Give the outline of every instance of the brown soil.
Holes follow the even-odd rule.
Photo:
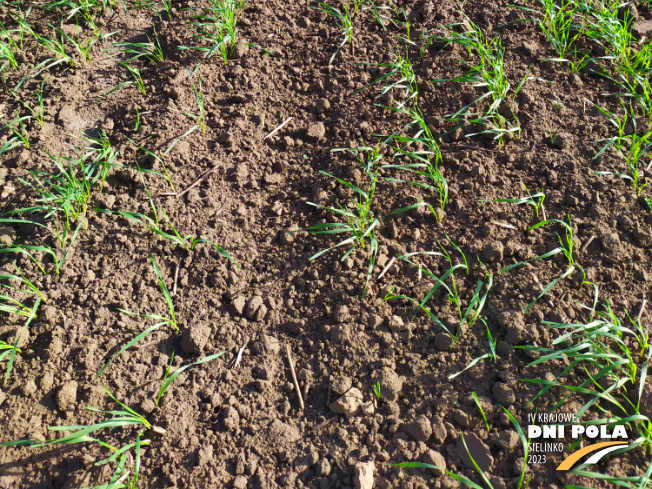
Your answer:
[[[503,145],[455,131],[443,137],[444,172],[450,186],[450,199],[439,220],[423,207],[384,221],[378,231],[379,259],[365,300],[360,298],[365,283],[368,247],[341,262],[342,249],[309,262],[309,256],[337,242],[328,237],[286,232],[328,221],[333,216],[304,202],[332,205],[352,195],[319,170],[366,185],[359,163],[347,153],[330,151],[377,141],[371,134],[392,134],[410,121],[379,106],[377,86],[353,94],[385,72],[369,63],[387,62],[401,32],[391,25],[383,30],[368,10],[355,17],[354,48],[346,46],[329,66],[328,61],[342,39],[333,18],[301,1],[249,1],[239,22],[241,39],[266,49],[240,46],[237,57],[224,64],[216,55],[201,66],[209,127],[183,138],[164,159],[177,191],[216,165],[217,170],[182,197],[155,197],[181,234],[213,239],[243,267],[238,268],[203,243],[190,253],[124,218],[91,210],[59,276],[42,276],[28,258],[0,253],[6,271],[13,260],[47,294],[0,399],[0,442],[25,438],[50,439],[60,435],[47,426],[88,424],[105,418],[83,408],[115,409],[99,384],[168,432],[146,434],[153,442],[143,454],[140,487],[353,487],[358,462],[375,463],[375,488],[458,487],[456,480],[422,469],[400,469],[390,463],[444,459],[447,469],[479,482],[477,473],[465,465],[460,432],[486,466],[494,488],[517,486],[524,455],[521,443],[498,403],[500,399],[525,427],[529,411],[547,412],[558,398],[551,393],[525,409],[538,388],[518,379],[556,375],[564,366],[525,369],[534,355],[513,347],[521,342],[549,348],[555,335],[541,321],[587,321],[588,313],[576,304],[592,302],[592,288],[566,278],[523,317],[518,313],[540,293],[532,273],[545,285],[565,271],[564,260],[546,259],[498,275],[499,268],[558,247],[555,224],[525,233],[536,218],[532,207],[478,200],[523,196],[521,181],[534,191],[545,188],[547,217],[562,219],[569,215],[576,229],[576,249],[593,237],[590,245],[575,254],[578,262],[619,314],[636,311],[650,294],[652,220],[626,182],[593,175],[587,164],[613,128],[584,98],[616,111],[620,104],[601,95],[615,90],[605,79],[540,60],[556,54],[533,23],[500,25],[514,18],[507,1],[465,2],[467,16],[503,39],[508,77],[515,87],[527,72],[541,80],[528,81],[516,101],[523,135]],[[74,68],[59,66],[46,75],[45,124],[29,123],[30,150],[18,148],[5,155],[0,174],[4,212],[33,204],[35,197],[18,178],[29,179],[29,170],[55,170],[47,154],[71,156],[80,135],[105,129],[125,168],[114,168],[91,207],[147,213],[151,210],[133,162],[160,172],[161,164],[135,147],[126,136],[160,155],[195,123],[178,111],[197,112],[185,68],[197,66],[203,54],[175,48],[195,44],[189,24],[194,3],[180,0],[169,19],[160,20],[149,10],[117,10],[98,19],[101,30],[115,34],[92,48],[93,64],[77,59]],[[475,255],[479,255],[495,280],[482,316],[499,345],[496,365],[486,359],[451,381],[446,378],[489,350],[486,331],[480,322],[460,333],[460,340],[447,350],[441,328],[401,300],[381,300],[390,291],[421,298],[432,282],[420,280],[417,269],[398,260],[379,281],[377,276],[393,255],[437,249],[447,234],[469,258],[470,273],[456,278],[465,305],[483,273]],[[0,449],[0,488],[74,488],[108,483],[108,470],[92,465],[108,453],[95,444]],[[429,84],[432,79],[460,75],[464,50],[437,51],[433,46],[416,65],[424,111],[435,132],[448,131],[443,118],[480,94],[459,83]],[[127,71],[104,54],[114,41],[145,41],[154,24],[167,58],[157,66],[141,62],[147,96],[130,86],[103,97],[110,89],[129,79]],[[98,380],[96,372],[129,340],[152,324],[148,320],[121,314],[117,309],[165,315],[167,311],[149,257],[155,256],[170,290],[178,267],[176,308],[180,331],[162,328],[119,357]],[[461,20],[451,0],[439,2],[400,1],[416,32]],[[240,365],[228,369],[232,353],[181,374],[156,408],[153,403],[172,352],[177,367],[224,349],[246,344]],[[438,206],[432,192],[382,180],[375,195],[378,215],[422,200]],[[555,463],[527,467],[532,489],[595,482],[554,472]],[[8,90],[48,54],[27,38],[18,71],[5,70]],[[328,407],[350,386],[360,389],[368,414],[337,415]],[[31,225],[2,231],[21,243],[55,242]],[[638,474],[642,452],[602,469],[617,475]],[[454,312],[444,294],[436,293],[433,311],[447,326],[454,327]],[[300,411],[284,347],[290,345],[306,406]],[[29,21],[49,35],[48,22],[59,25],[59,13],[44,13],[35,6]],[[9,342],[23,322],[3,315],[0,338]],[[164,179],[148,174],[145,182],[153,195],[171,191]],[[22,107],[5,91],[0,108],[7,120]],[[104,433],[116,444],[133,442],[133,430]],[[471,393],[478,394],[492,429],[487,432]],[[447,271],[443,258],[422,261],[437,274]],[[28,79],[19,92],[27,95],[40,86],[40,79]],[[384,394],[377,404],[371,385],[380,379]],[[294,118],[275,135],[262,139],[289,117]],[[0,7],[1,22],[13,27],[4,7]],[[6,128],[0,134],[0,146],[12,135]],[[550,133],[560,134],[555,146],[550,144]],[[386,164],[392,162],[390,150],[383,149]],[[608,156],[599,168],[613,169]],[[138,109],[141,125],[134,132]]]

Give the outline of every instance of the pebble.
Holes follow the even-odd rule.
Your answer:
[[[374,484],[374,478],[375,464],[372,462],[358,462],[355,467],[355,475],[354,479],[355,489],[372,489]]]
[[[326,128],[322,122],[317,122],[317,123],[310,125],[307,130],[306,135],[310,140],[317,140],[324,137],[326,133]]]
[[[73,408],[76,403],[77,399],[77,395],[78,383],[73,380],[67,382],[62,385],[58,392],[56,396],[56,403],[58,408],[63,411]]]
[[[413,421],[409,423],[403,425],[402,430],[404,432],[411,436],[415,441],[424,442],[428,440],[432,434],[432,428],[430,420],[424,415],[420,415]]]
[[[238,427],[240,419],[240,417],[236,409],[232,406],[228,406],[223,410],[222,415],[222,422],[224,426],[227,430],[232,430]]]
[[[332,391],[338,395],[342,395],[346,393],[352,386],[352,381],[350,377],[345,376],[341,376],[334,379],[331,386]]]
[[[444,457],[438,451],[432,450],[428,450],[424,457],[424,462],[437,466],[437,468],[431,468],[431,471],[438,477],[442,477],[445,473],[446,467],[446,463]]]
[[[181,348],[185,353],[200,354],[208,342],[211,335],[211,328],[207,325],[196,324],[189,327],[183,333],[180,344],[181,344]]]
[[[403,379],[390,368],[386,367],[381,372],[376,374],[372,380],[372,383],[380,382],[381,386],[381,396],[390,401],[395,401],[402,390],[403,384]]]
[[[330,410],[334,413],[343,415],[350,417],[358,414],[363,402],[363,394],[358,388],[353,387],[338,399],[329,405]]]
[[[492,391],[495,401],[502,405],[506,407],[512,405],[516,400],[516,396],[514,391],[507,383],[499,382],[493,385]]]
[[[493,465],[494,461],[493,457],[489,448],[475,433],[470,433],[463,438],[466,443],[466,449],[461,437],[458,441],[457,446],[457,452],[460,459],[465,466],[471,469],[475,469],[473,462],[469,456],[469,452],[475,462],[484,473],[490,471]]]

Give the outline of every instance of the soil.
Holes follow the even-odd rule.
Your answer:
[[[568,264],[559,256],[498,274],[500,268],[556,248],[562,227],[554,224],[526,232],[538,220],[532,206],[481,201],[524,196],[521,181],[534,192],[544,188],[546,217],[573,221],[577,262],[618,314],[635,313],[650,293],[652,218],[626,181],[593,175],[596,169],[616,170],[619,161],[608,152],[598,165],[588,163],[614,128],[586,99],[616,112],[619,100],[602,95],[618,91],[604,78],[543,60],[556,54],[534,23],[504,24],[520,16],[506,1],[464,2],[469,19],[502,38],[508,77],[514,88],[528,72],[530,79],[513,102],[524,131],[503,144],[453,129],[443,118],[483,93],[459,83],[429,83],[463,73],[464,50],[429,48],[415,65],[423,110],[434,131],[442,134],[443,170],[450,187],[450,201],[437,217],[423,206],[383,221],[378,229],[379,256],[364,300],[369,248],[359,249],[344,260],[339,248],[311,261],[311,255],[338,242],[327,236],[286,232],[329,221],[333,214],[305,203],[331,205],[351,199],[352,193],[320,170],[364,186],[370,183],[351,154],[330,150],[377,143],[377,135],[398,132],[410,121],[384,107],[377,85],[355,92],[381,76],[401,33],[392,23],[382,28],[368,9],[355,15],[353,47],[347,46],[328,64],[342,37],[334,18],[302,1],[257,0],[246,4],[239,25],[240,47],[226,64],[216,55],[201,65],[208,128],[183,137],[163,159],[177,192],[210,169],[216,169],[181,197],[159,195],[172,191],[164,178],[145,173],[146,187],[180,233],[209,239],[223,247],[241,267],[236,266],[204,242],[190,252],[125,218],[92,209],[152,212],[134,163],[162,173],[162,165],[127,139],[160,155],[195,123],[182,112],[197,112],[186,69],[200,63],[203,53],[175,48],[198,44],[189,25],[197,3],[181,0],[161,19],[148,9],[124,11],[121,4],[97,19],[101,31],[116,33],[92,47],[92,64],[76,57],[74,68],[60,65],[46,73],[44,124],[28,123],[30,148],[6,152],[0,171],[4,212],[34,204],[36,195],[23,183],[31,170],[55,171],[50,155],[73,156],[82,135],[105,131],[119,155],[101,193],[97,192],[60,274],[43,276],[27,257],[0,253],[2,268],[10,271],[13,260],[47,297],[22,344],[9,381],[0,394],[0,442],[25,438],[43,440],[61,436],[47,426],[90,424],[105,417],[84,408],[116,409],[101,386],[168,433],[146,433],[152,444],[143,451],[140,487],[319,487],[358,488],[361,464],[371,462],[376,488],[458,488],[453,478],[431,470],[394,467],[398,462],[432,462],[481,483],[463,451],[461,434],[496,488],[517,488],[523,460],[523,447],[500,402],[526,427],[528,413],[550,411],[562,392],[553,390],[527,407],[539,387],[520,378],[555,378],[563,364],[525,368],[537,354],[514,346],[526,344],[549,348],[557,334],[541,322],[587,322],[594,289],[570,277],[561,281],[525,315],[520,311],[541,292],[533,276],[544,285],[564,273]],[[484,275],[478,255],[494,278],[482,316],[497,343],[497,363],[485,359],[452,380],[446,379],[489,350],[486,330],[480,322],[462,330],[452,348],[442,328],[402,300],[382,300],[390,292],[421,298],[432,285],[414,267],[398,259],[379,280],[378,276],[393,256],[416,251],[439,251],[448,237],[465,252],[470,273],[455,275],[465,305]],[[0,449],[0,488],[84,488],[109,482],[110,470],[93,464],[108,453],[97,444]],[[166,57],[159,65],[139,61],[147,95],[130,86],[105,94],[130,78],[126,70],[105,54],[115,41],[146,42],[155,27]],[[98,379],[97,372],[121,347],[153,322],[118,311],[166,315],[167,309],[151,264],[153,255],[173,296],[180,331],[164,326],[118,357]],[[429,191],[383,179],[396,175],[383,168],[375,197],[376,216],[422,200],[438,207],[438,197]],[[413,35],[462,19],[452,1],[398,1],[411,23]],[[48,54],[27,37],[18,70],[5,69],[5,90],[0,107],[6,121],[23,109],[7,91]],[[553,470],[568,451],[544,465],[527,466],[530,488],[595,485],[596,481]],[[233,346],[222,358],[191,368],[177,378],[156,407],[154,400],[174,350],[173,369]],[[619,476],[638,474],[647,463],[641,449],[613,459],[600,469]],[[1,232],[16,243],[56,243],[35,226],[12,225]],[[450,328],[455,328],[455,312],[443,292],[432,297],[433,312]],[[34,7],[29,19],[34,28],[49,34],[61,15]],[[0,338],[10,343],[23,323],[19,317],[2,316]],[[133,441],[136,429],[115,429],[103,434],[120,446]],[[449,268],[443,257],[431,257],[418,262],[439,275]],[[289,344],[301,392],[295,392],[285,347]],[[40,86],[40,78],[27,79],[19,92],[26,97]],[[491,429],[487,430],[471,393],[478,395]],[[584,404],[578,397],[564,407],[569,413]],[[240,364],[229,369],[229,362],[243,346]],[[14,25],[3,6],[0,15],[7,28]],[[6,127],[0,134],[0,147],[12,135]],[[272,137],[264,137],[291,116],[291,120]],[[650,12],[639,8],[639,21],[650,21]],[[392,163],[392,151],[384,146],[385,163]],[[72,19],[63,28],[73,33],[77,27]],[[371,387],[381,381],[379,401]]]

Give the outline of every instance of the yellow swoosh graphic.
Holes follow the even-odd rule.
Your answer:
[[[622,445],[626,446],[628,444],[621,441],[619,442],[604,442],[590,445],[579,450],[570,455],[558,466],[556,470],[568,470],[580,459],[584,456],[605,447],[616,445]]]

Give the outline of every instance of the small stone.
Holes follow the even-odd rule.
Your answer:
[[[222,422],[224,427],[228,430],[232,430],[236,429],[239,425],[240,417],[237,410],[231,406],[227,406],[222,413]]]
[[[583,83],[581,79],[577,73],[572,73],[569,77],[569,82],[573,85],[577,87],[582,87]]]
[[[398,333],[409,330],[409,329],[405,324],[402,318],[399,316],[394,315],[390,320],[390,327],[391,331]]]
[[[39,384],[41,389],[44,393],[48,393],[52,387],[54,380],[53,374],[51,371],[47,371],[42,377]]]
[[[632,236],[635,242],[638,247],[649,248],[652,244],[652,231],[648,229],[644,228],[639,228],[641,229],[636,229],[632,232]]]
[[[515,431],[511,430],[507,431],[502,429],[501,431],[492,435],[491,440],[495,445],[505,450],[511,450],[517,447],[520,441],[519,436]]]
[[[451,348],[453,342],[452,338],[449,334],[445,333],[437,333],[435,336],[435,346],[441,351],[445,351]]]
[[[423,442],[427,441],[430,437],[432,433],[432,427],[429,419],[424,415],[420,415],[413,421],[402,426],[402,431],[411,436],[415,441]]]
[[[15,239],[16,234],[13,228],[8,226],[0,227],[0,244],[7,246],[12,245]]]
[[[56,403],[58,408],[63,411],[73,408],[77,400],[77,396],[78,382],[74,381],[69,381],[62,385],[57,394],[56,399]]]
[[[57,309],[52,306],[47,306],[43,308],[43,314],[38,317],[43,321],[48,324],[55,324],[57,320],[58,315],[57,313]]]
[[[465,412],[459,409],[457,409],[453,411],[453,417],[455,421],[459,426],[463,428],[467,428],[470,424],[470,419],[469,415]]]
[[[381,396],[389,401],[393,401],[397,400],[403,386],[403,378],[401,377],[392,370],[386,367],[372,378],[372,383],[380,382],[381,386]]]
[[[281,346],[278,340],[274,337],[266,335],[262,335],[262,344],[265,351],[269,353],[276,354],[281,350]]]
[[[233,488],[236,489],[246,489],[248,483],[247,478],[241,475],[240,475],[235,478],[235,479],[233,483]]]
[[[231,58],[234,59],[238,59],[243,58],[247,54],[249,50],[249,46],[245,42],[240,41],[236,45],[231,54]]]
[[[264,302],[263,298],[260,296],[254,296],[249,302],[246,307],[245,312],[245,316],[250,319],[254,319],[260,307],[263,306]]]
[[[235,298],[234,297],[232,304],[234,312],[240,316],[242,317],[246,303],[245,297],[239,296]]]
[[[539,337],[539,332],[537,326],[533,324],[527,324],[520,329],[513,328],[508,331],[507,337],[507,341],[513,345],[522,344],[531,344],[537,341]]]
[[[538,47],[536,42],[532,41],[524,41],[522,45],[523,50],[527,56],[533,56],[536,54],[537,50]]]
[[[360,410],[360,414],[364,416],[372,416],[375,412],[375,410],[374,403],[370,401],[361,406]]]
[[[431,468],[431,471],[438,477],[442,477],[445,473],[446,467],[446,463],[444,457],[438,452],[434,450],[428,450],[423,458],[425,462],[436,466],[438,468]]]
[[[332,383],[331,389],[338,395],[342,395],[346,393],[352,386],[352,381],[350,377],[345,376],[341,376],[334,379]]]
[[[382,324],[383,322],[383,318],[377,314],[371,314],[369,317],[368,323],[369,327],[370,328],[374,330],[378,329]]]
[[[505,407],[512,405],[516,400],[516,396],[514,391],[507,383],[499,382],[493,385],[492,392],[493,396],[496,401],[501,405]]]
[[[323,458],[318,461],[315,471],[316,469],[316,474],[321,477],[326,477],[330,474],[331,470],[331,466],[329,462],[326,458]]]
[[[11,336],[7,341],[12,347],[18,338],[17,347],[20,349],[25,348],[29,343],[30,338],[29,331],[23,328],[19,328],[21,329],[16,330],[14,336]]]
[[[200,354],[208,342],[211,335],[211,329],[209,325],[193,325],[188,327],[184,332],[181,339],[181,348],[185,353]]]
[[[355,467],[355,474],[354,479],[355,489],[372,489],[374,484],[374,478],[375,464],[372,462],[358,462]]]
[[[488,262],[500,262],[503,260],[504,246],[502,242],[498,241],[495,241],[490,244],[483,250],[482,255],[483,259]]]
[[[38,389],[34,381],[35,380],[28,380],[23,387],[23,392],[25,396],[30,397],[36,393]]]
[[[155,403],[151,398],[147,397],[142,401],[141,405],[141,409],[144,413],[148,414],[153,412],[156,408],[156,404]]]
[[[458,455],[464,465],[469,468],[474,470],[474,465],[469,455],[469,453],[475,462],[483,472],[489,472],[493,465],[494,461],[489,448],[474,432],[464,436],[464,442],[461,437],[458,441],[457,448]],[[466,448],[463,443],[465,442],[466,444]]]
[[[268,310],[267,306],[263,303],[258,309],[255,315],[255,320],[259,322],[264,320],[267,314]]]
[[[358,388],[353,387],[337,400],[329,405],[331,411],[336,414],[341,414],[349,417],[358,414],[363,401],[363,394]]]
[[[433,437],[438,444],[443,444],[446,439],[448,435],[446,427],[444,423],[441,419],[434,419],[431,424]]]
[[[208,465],[213,459],[213,446],[209,444],[205,444],[202,448],[199,449],[197,457],[197,466],[203,466]]]
[[[317,122],[317,123],[310,125],[307,130],[306,135],[309,139],[313,140],[317,140],[324,137],[326,133],[326,128],[322,122]]]
[[[297,442],[301,438],[298,429],[283,422],[277,418],[270,424],[268,432],[271,440],[277,440],[281,444],[285,443],[290,444]]]
[[[316,101],[315,105],[315,109],[319,112],[323,112],[329,109],[330,109],[331,105],[329,101],[325,98],[321,98]]]
[[[349,308],[345,305],[340,305],[338,306],[337,306],[333,317],[336,322],[341,323],[347,322],[350,318]]]
[[[558,149],[565,149],[568,144],[568,137],[559,134],[555,136],[554,135],[551,142],[552,146]]]
[[[519,311],[504,311],[499,314],[497,318],[499,323],[501,327],[507,331],[508,335],[512,335],[513,339],[517,339],[520,334],[520,330],[524,329],[525,323],[525,319],[523,313]]]

